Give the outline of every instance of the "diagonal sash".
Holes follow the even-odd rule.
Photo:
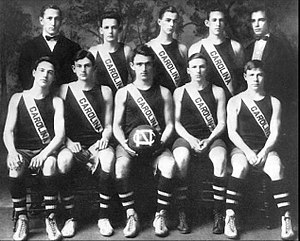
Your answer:
[[[161,129],[155,115],[153,111],[147,102],[136,87],[136,86],[131,83],[132,84],[126,85],[128,86],[128,90],[130,94],[144,115],[151,126],[155,128],[158,132],[161,132]]]
[[[219,74],[223,81],[225,85],[231,94],[232,95],[233,95],[233,91],[232,78],[231,74],[222,58],[217,50],[214,45],[207,40],[208,39],[203,39],[202,42],[203,45],[212,61]]]
[[[82,90],[78,90],[75,88],[69,85],[70,88],[74,96],[82,111],[93,128],[97,133],[101,133],[103,131],[103,127],[100,120],[97,115],[94,109],[84,94]]]
[[[103,46],[99,46],[97,51],[99,54],[108,73],[110,77],[116,88],[117,89],[118,89],[124,86],[123,82],[116,66],[112,59],[110,54],[109,53]]]
[[[197,90],[191,86],[185,86],[185,88],[189,96],[190,96],[196,107],[199,111],[201,115],[207,126],[211,132],[215,129],[216,125],[212,115],[208,106]]]
[[[242,99],[245,104],[249,110],[260,127],[263,131],[266,137],[268,138],[270,134],[270,128],[269,124],[266,119],[264,115],[257,105],[254,101],[246,97],[242,97]]]
[[[26,107],[36,131],[40,138],[42,142],[42,144],[48,144],[50,141],[50,135],[47,129],[42,117],[36,104],[34,100],[27,91],[24,91],[23,93],[23,97],[25,104]]]
[[[160,60],[167,72],[171,78],[175,86],[178,87],[180,79],[180,75],[175,65],[161,44],[155,41],[151,41],[149,44],[157,56]]]

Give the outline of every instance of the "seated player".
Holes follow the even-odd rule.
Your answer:
[[[235,238],[239,235],[236,225],[237,208],[244,186],[244,180],[250,168],[255,168],[263,171],[271,178],[273,195],[281,216],[282,225],[281,228],[281,238],[287,240],[293,237],[294,233],[292,228],[288,187],[284,178],[284,167],[276,151],[275,146],[278,140],[281,121],[281,105],[279,100],[265,92],[264,87],[264,70],[263,63],[259,60],[252,60],[247,63],[244,68],[244,78],[247,83],[247,89],[229,100],[227,108],[227,122],[229,138],[235,146],[231,153],[231,161],[233,169],[232,176],[229,178],[226,197],[226,209],[225,228],[224,233],[229,238]]]
[[[225,103],[225,94],[223,89],[212,84],[206,80],[207,68],[207,59],[200,53],[195,53],[189,57],[187,70],[192,81],[174,91],[175,115],[175,129],[180,137],[173,143],[173,153],[177,166],[175,197],[178,204],[179,214],[179,223],[178,228],[181,233],[188,233],[190,229],[186,219],[186,214],[188,206],[187,189],[188,191],[187,178],[187,174],[190,161],[192,157],[198,162],[202,162],[208,156],[213,164],[213,171],[214,175],[213,179],[214,201],[214,219],[213,233],[220,234],[224,232],[225,199],[226,177],[226,146],[220,135],[225,131],[226,114]]]
[[[135,73],[135,78],[134,82],[118,90],[115,97],[115,107],[113,127],[113,133],[119,143],[116,149],[116,164],[115,168],[116,182],[116,188],[127,216],[127,224],[123,231],[125,237],[135,237],[139,231],[139,223],[138,216],[135,210],[135,202],[133,188],[129,181],[131,173],[136,171],[135,167],[133,163],[137,153],[129,147],[127,142],[129,134],[135,127],[146,124],[154,127],[161,135],[161,145],[157,151],[155,151],[150,159],[155,169],[160,171],[157,190],[157,210],[153,224],[155,230],[155,234],[159,236],[167,236],[169,231],[166,225],[166,216],[169,208],[172,195],[172,180],[174,172],[175,162],[171,152],[167,147],[167,141],[169,140],[174,128],[173,119],[173,111],[171,94],[169,90],[157,84],[153,80],[153,70],[154,52],[148,47],[142,44],[134,50],[130,65]]]
[[[110,189],[110,185],[112,181],[111,175],[114,165],[115,160],[113,147],[110,144],[110,139],[112,135],[112,104],[113,106],[112,92],[109,87],[96,84],[92,76],[95,63],[95,59],[91,53],[85,50],[81,50],[75,55],[73,69],[77,76],[77,81],[67,84],[62,85],[60,89],[60,97],[65,100],[66,117],[66,145],[72,152],[76,160],[84,162],[84,165],[88,165],[92,173],[98,180],[98,188],[100,199],[100,204],[98,225],[101,235],[106,236],[111,236],[114,231],[110,223],[108,215],[108,210],[111,196]],[[72,162],[58,162],[58,169],[62,176],[61,189],[62,199],[66,201],[65,209],[67,209],[69,214],[62,233],[64,237],[70,237],[75,234],[76,224],[76,217],[74,217],[74,196],[72,195],[70,170],[72,166]]]
[[[62,148],[65,135],[64,124],[64,110],[63,101],[58,97],[54,97],[50,91],[50,87],[55,79],[55,72],[54,63],[52,59],[48,57],[41,57],[36,62],[32,74],[34,78],[33,86],[28,90],[13,95],[9,103],[8,112],[3,135],[4,142],[8,151],[7,162],[9,170],[9,185],[16,217],[17,219],[16,230],[13,236],[13,240],[26,240],[29,230],[26,206],[26,193],[25,178],[27,173],[41,174],[44,184],[44,189],[45,215],[46,231],[50,240],[59,240],[61,235],[56,222],[57,204],[56,169],[56,160],[62,156],[72,158],[72,153],[66,148]]]

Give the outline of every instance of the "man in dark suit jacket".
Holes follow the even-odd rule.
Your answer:
[[[22,47],[19,62],[19,80],[24,90],[31,88],[33,82],[32,75],[32,68],[35,61],[42,56],[51,56],[56,63],[57,68],[55,86],[59,86],[62,84],[70,82],[76,79],[76,77],[72,70],[73,57],[77,51],[81,49],[79,45],[60,34],[59,31],[62,21],[62,13],[59,7],[55,5],[46,5],[41,10],[39,20],[43,29],[41,35],[40,35],[25,43]]]
[[[265,75],[266,79],[265,86],[266,91],[272,95],[280,99],[284,106],[287,104],[291,105],[291,102],[296,103],[296,97],[297,83],[296,79],[297,75],[296,69],[297,71],[296,59],[289,44],[286,39],[280,38],[270,33],[270,14],[266,8],[262,6],[256,6],[251,11],[251,23],[255,38],[246,48],[245,52],[247,61],[254,59],[260,60],[264,63]]]

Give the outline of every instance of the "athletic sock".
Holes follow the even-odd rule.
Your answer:
[[[213,194],[214,200],[214,210],[216,213],[220,213],[224,214],[225,212],[225,199],[227,182],[227,178],[225,177],[221,177],[213,176],[213,186],[212,184],[214,195]]]
[[[170,204],[172,196],[172,190],[173,186],[172,183],[172,179],[166,178],[161,175],[159,179],[158,185],[157,198],[157,212],[159,212],[162,210],[167,210],[170,208]]]
[[[134,192],[132,187],[129,182],[129,178],[123,178],[119,179],[116,179],[116,188],[123,207],[126,210],[130,209],[134,209],[134,202],[135,204],[134,197]]]
[[[111,182],[110,173],[105,172],[102,170],[101,170],[98,177],[98,189],[100,200],[100,206],[99,215],[99,219],[106,218],[108,218],[108,213],[111,196],[110,186]]]
[[[184,212],[187,208],[188,204],[188,184],[186,179],[185,178],[183,179],[176,178],[175,183],[175,189],[174,193],[175,195],[175,199],[176,205],[178,210],[183,210]]]
[[[43,179],[45,187],[44,195],[45,207],[45,214],[47,218],[51,213],[56,213],[57,209],[58,194],[56,182],[57,178],[56,176],[43,176]]]
[[[75,213],[74,208],[75,210],[74,199],[74,194],[72,190],[73,190],[72,177],[71,173],[66,173],[68,174],[61,174],[57,177],[59,177],[59,189],[61,197],[65,210],[65,216],[66,220],[70,219],[71,218],[75,218]]]
[[[27,215],[26,204],[26,193],[25,178],[17,178],[9,177],[9,188],[11,195],[14,209],[16,217],[17,219],[19,216],[20,215]]]
[[[273,195],[278,208],[281,216],[284,216],[285,213],[290,210],[290,202],[289,197],[288,186],[286,180],[282,179],[281,180],[273,181],[272,180],[272,185]]]
[[[243,179],[237,178],[230,176],[228,180],[228,184],[226,194],[226,209],[231,209],[236,213],[238,206],[239,203],[241,199],[243,189],[244,189],[245,184],[245,180]]]

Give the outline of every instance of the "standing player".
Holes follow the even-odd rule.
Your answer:
[[[57,87],[64,83],[66,83],[75,80],[76,77],[72,71],[72,62],[74,54],[80,49],[79,45],[60,34],[60,29],[62,22],[62,11],[58,6],[50,4],[42,7],[39,18],[40,23],[42,27],[42,33],[38,36],[27,42],[22,47],[19,62],[19,80],[24,90],[31,88],[32,84],[32,71],[35,61],[42,56],[51,56],[56,64],[56,80],[54,84]]]
[[[29,231],[26,207],[26,194],[25,177],[28,172],[41,173],[44,183],[44,190],[45,212],[46,216],[45,221],[49,240],[59,240],[61,235],[56,222],[57,203],[56,172],[56,159],[64,156],[72,159],[72,155],[67,148],[60,148],[64,140],[64,110],[63,101],[57,97],[53,97],[50,91],[50,87],[55,78],[54,62],[48,57],[42,57],[36,61],[32,74],[34,78],[32,89],[14,94],[11,99],[9,104],[7,118],[3,135],[5,145],[8,151],[7,163],[9,170],[9,184],[14,208],[17,219],[17,225],[16,230],[13,236],[13,240],[26,240]]]
[[[85,50],[81,50],[75,55],[73,69],[78,78],[77,81],[60,86],[60,95],[65,101],[66,115],[66,134],[67,138],[66,143],[67,147],[71,150],[75,158],[81,160],[88,150],[92,155],[82,159],[88,164],[92,164],[91,172],[98,178],[98,188],[100,199],[100,205],[98,225],[101,235],[106,236],[111,236],[114,231],[110,223],[108,215],[108,210],[111,196],[110,189],[110,185],[112,181],[111,173],[114,166],[114,149],[108,144],[112,135],[112,107],[113,103],[112,92],[109,87],[97,85],[92,76],[95,63],[95,59],[91,53]],[[63,195],[63,199],[68,201],[66,208],[74,207],[74,202],[70,190],[71,188],[70,183],[71,181],[69,173],[72,162],[62,162],[57,164],[59,171],[64,175],[62,186],[65,186]],[[69,209],[70,214],[62,232],[65,237],[70,237],[74,235],[76,226],[76,220]]]
[[[102,85],[109,86],[111,89],[114,95],[118,89],[126,85],[130,76],[129,65],[129,60],[131,53],[131,48],[123,43],[119,42],[119,35],[122,28],[121,23],[121,17],[117,12],[112,11],[106,12],[101,16],[100,21],[101,26],[99,30],[103,37],[103,43],[92,47],[88,50],[95,56],[96,62],[95,78]]]
[[[154,82],[153,77],[153,68],[154,54],[150,47],[143,45],[137,47],[134,51],[130,66],[134,71],[136,76],[134,82],[119,90],[115,97],[115,107],[113,128],[113,132],[119,143],[116,150],[116,168],[115,166],[117,191],[127,215],[127,223],[125,229],[123,230],[125,237],[134,237],[138,234],[139,228],[139,223],[134,204],[134,194],[132,185],[129,183],[130,173],[135,171],[133,164],[136,154],[127,144],[127,139],[131,131],[136,127],[140,125],[149,124],[158,130],[161,134],[161,147],[152,157],[153,164],[160,172],[157,191],[157,210],[153,224],[155,230],[155,234],[159,236],[164,236],[168,235],[168,229],[166,225],[166,217],[170,204],[172,193],[172,180],[174,172],[175,162],[171,152],[166,146],[174,128],[172,98],[169,90]]]
[[[278,155],[275,150],[275,146],[278,138],[281,121],[281,105],[278,99],[266,93],[264,89],[264,70],[262,62],[258,60],[248,61],[244,68],[244,77],[248,86],[245,91],[230,99],[227,106],[227,123],[229,136],[235,147],[231,153],[231,161],[233,169],[232,175],[229,179],[227,188],[226,203],[225,235],[230,238],[236,238],[238,234],[235,222],[237,211],[237,206],[242,192],[244,188],[244,179],[250,168],[262,169],[272,180],[272,185],[273,195],[279,209],[282,223],[281,230],[281,238],[287,240],[293,237],[294,233],[292,228],[288,187],[284,179],[284,168]]]
[[[220,137],[225,130],[226,112],[225,103],[226,103],[224,90],[220,87],[218,87],[206,80],[207,62],[206,58],[200,53],[195,53],[189,57],[187,71],[191,78],[191,82],[175,90],[174,94],[175,110],[175,129],[180,137],[173,143],[173,153],[177,166],[177,189],[175,192],[179,210],[179,223],[178,228],[181,233],[188,233],[190,229],[186,219],[186,213],[188,206],[187,201],[187,175],[189,163],[192,157],[196,160],[201,162],[208,155],[213,164],[214,168],[213,188],[214,192],[214,220],[213,233],[220,234],[224,232],[225,200],[226,176],[226,146],[224,142]]]
[[[158,79],[159,84],[169,89],[173,93],[176,88],[183,85],[188,81],[188,77],[186,71],[187,49],[186,45],[179,43],[176,39],[172,38],[176,28],[179,15],[175,7],[171,6],[166,6],[160,10],[158,20],[158,24],[160,27],[160,31],[158,36],[147,43],[154,51],[156,55],[155,63],[154,66],[155,70],[155,74],[154,79]]]
[[[226,102],[232,96],[241,91],[243,81],[242,76],[242,68],[244,63],[243,50],[241,44],[234,40],[227,38],[225,34],[225,28],[226,18],[225,9],[218,5],[212,5],[207,13],[207,18],[204,22],[209,32],[208,37],[200,40],[191,46],[188,52],[188,57],[195,53],[203,53],[208,60],[208,67],[207,80],[212,83],[223,88],[225,90],[226,98]]]

